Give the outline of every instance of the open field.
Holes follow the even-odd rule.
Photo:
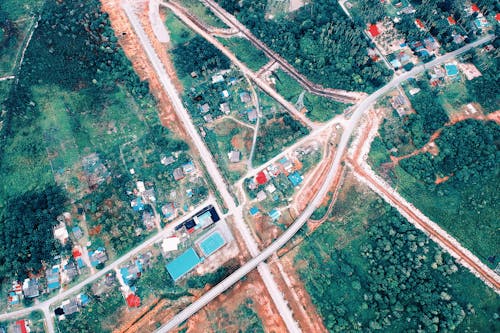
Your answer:
[[[223,45],[227,47],[235,54],[237,58],[248,66],[252,71],[257,71],[269,61],[269,60],[263,52],[255,47],[250,41],[244,38],[238,37],[233,37],[229,38],[217,38]]]
[[[229,28],[222,21],[205,6],[201,2],[197,0],[182,0],[181,2],[182,6],[186,8],[189,12],[193,14],[201,20],[205,24],[217,28]]]
[[[279,69],[273,74],[276,84],[276,90],[286,99],[290,102],[307,109],[307,115],[311,120],[323,122],[332,118],[337,114],[341,114],[346,109],[347,105],[329,99],[324,97],[314,95],[304,90],[297,82],[281,69]],[[302,103],[298,103],[300,98],[304,101]]]
[[[322,316],[326,327],[333,331],[344,331],[372,329],[382,329],[387,332],[398,332],[416,329],[418,324],[426,330],[455,329],[462,331],[495,331],[500,328],[495,314],[498,309],[499,296],[470,273],[460,266],[448,255],[379,198],[349,176],[329,219],[325,222],[302,242],[296,261],[296,266],[314,303]]]

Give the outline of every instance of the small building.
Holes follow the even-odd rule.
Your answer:
[[[303,177],[296,171],[292,173],[288,176],[288,178],[294,187],[295,187],[301,184],[303,180]]]
[[[224,78],[223,75],[219,74],[212,76],[212,84],[214,84],[224,82]]]
[[[200,112],[204,114],[205,113],[206,113],[210,111],[210,107],[208,103],[206,103],[200,106]]]
[[[257,173],[255,177],[255,182],[260,185],[262,185],[266,183],[268,179],[264,171],[261,171]]]
[[[396,95],[398,96],[393,97],[392,102],[391,104],[394,109],[396,109],[404,105],[405,105],[405,101],[404,97],[400,94]]]
[[[451,25],[455,25],[456,23],[456,21],[453,16],[449,16],[448,15],[447,20],[450,26]]]
[[[137,181],[136,184],[137,189],[139,193],[143,193],[146,189],[145,190],[145,185],[143,181]]]
[[[189,174],[193,172],[195,169],[194,165],[192,161],[190,161],[182,165],[182,169],[185,174]]]
[[[247,113],[248,121],[253,122],[255,122],[258,116],[256,109],[252,108],[248,110],[247,109]]]
[[[139,259],[134,261],[136,262],[130,263],[124,267],[120,268],[120,274],[123,280],[126,285],[131,286],[132,282],[136,280],[141,276],[142,270],[142,264]]]
[[[65,225],[64,221],[62,221],[53,229],[54,238],[58,239],[63,245],[65,244],[69,237],[69,235]]]
[[[151,213],[147,212],[143,212],[142,219],[143,223],[145,227],[148,231],[151,230],[155,227],[156,223],[155,222],[155,218]]]
[[[281,215],[281,213],[278,209],[274,209],[270,211],[268,215],[270,216],[273,221],[274,221],[278,220]]]
[[[285,171],[289,173],[293,170],[293,164],[290,159],[289,159],[285,156],[280,159],[279,162],[282,166]]]
[[[266,199],[267,197],[266,193],[262,190],[258,192],[257,195],[257,199],[258,201],[262,201]]]
[[[173,174],[175,182],[176,181],[178,181],[184,178],[185,176],[182,168],[181,167],[177,167],[179,168],[174,169]]]
[[[479,29],[485,29],[490,27],[490,25],[487,19],[483,16],[478,16],[474,21],[475,26]]]
[[[99,265],[100,264],[104,264],[108,259],[105,249],[103,247],[99,247],[97,250],[89,252],[90,261],[93,268]]]
[[[167,166],[175,162],[175,158],[174,157],[170,155],[170,156],[166,157],[168,156],[162,156],[160,160],[161,164]]]
[[[213,122],[213,118],[211,114],[206,114],[208,115],[204,115],[203,119],[204,119],[206,123],[211,123]]]
[[[280,170],[276,165],[272,164],[266,168],[266,169],[271,177],[276,177],[280,174]]]
[[[230,114],[231,110],[230,111],[229,103],[225,102],[223,103],[221,103],[219,107],[220,111],[226,114],[226,115]]]
[[[13,306],[14,306],[20,303],[20,299],[19,295],[14,292],[15,291],[10,291],[8,294],[8,305]]]
[[[79,311],[79,309],[78,302],[76,298],[71,298],[71,299],[63,301],[61,305],[62,309],[63,309],[64,315],[70,315]]]
[[[169,202],[162,206],[161,210],[165,218],[171,218],[175,215],[176,211],[174,203],[170,202]]]
[[[138,307],[142,304],[141,303],[140,297],[132,293],[127,296],[126,301],[129,308]]]
[[[409,90],[410,95],[414,96],[414,95],[418,94],[421,90],[420,88],[413,88]]]
[[[64,272],[68,280],[71,281],[77,276],[79,275],[79,274],[76,262],[71,261],[64,265]]]
[[[471,80],[478,77],[482,76],[482,74],[477,68],[474,64],[470,63],[461,63],[457,65],[462,72],[466,76],[467,80]]]
[[[267,185],[266,188],[265,188],[267,192],[271,194],[275,192],[276,190],[276,188],[274,184],[271,183]]]
[[[141,197],[136,197],[135,199],[131,201],[131,206],[134,211],[137,212],[144,210],[144,204]]]
[[[454,77],[458,75],[459,71],[457,65],[453,63],[448,63],[446,64],[445,65],[446,75],[449,77]]]
[[[224,98],[228,98],[230,95],[228,91],[227,90],[223,90],[221,93],[222,97]]]
[[[379,34],[380,36],[380,32],[376,24],[372,24],[370,25],[368,30],[372,38],[374,38],[378,36]]]
[[[52,291],[60,288],[60,279],[59,268],[58,266],[54,266],[50,269],[46,270],[46,275],[48,291],[50,292]]]
[[[232,151],[228,153],[228,157],[231,163],[236,163],[240,162],[240,152],[238,151]]]
[[[248,92],[244,91],[239,94],[240,101],[245,104],[250,103],[252,101],[251,96]]]
[[[425,25],[423,23],[420,19],[415,19],[415,24],[419,29],[423,30],[425,29]]]
[[[249,211],[249,213],[251,216],[255,216],[259,213],[259,209],[255,206],[252,206]]]
[[[39,283],[37,279],[25,279],[22,287],[23,293],[25,298],[31,298],[38,297],[39,295]]]
[[[29,331],[26,321],[27,320],[22,319],[17,321],[16,321],[13,328],[13,332],[16,333],[28,333]]]
[[[72,228],[72,232],[74,237],[78,240],[82,238],[83,237],[83,233],[80,227],[78,226],[76,226]]]
[[[179,238],[174,236],[173,237],[165,238],[162,242],[161,247],[163,252],[166,253],[179,250],[178,249],[178,246],[180,242]]]

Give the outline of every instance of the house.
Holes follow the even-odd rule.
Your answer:
[[[229,92],[227,90],[223,90],[221,93],[222,97],[227,98],[230,96]]]
[[[255,206],[252,206],[249,211],[249,214],[252,216],[254,216],[258,214],[259,213],[259,209]]]
[[[57,289],[61,288],[60,281],[59,266],[54,266],[50,269],[46,270],[46,275],[48,291],[50,292]]]
[[[103,247],[99,247],[97,250],[89,252],[89,256],[92,267],[95,267],[99,265],[100,264],[104,264],[108,259],[105,249]]]
[[[8,305],[12,306],[16,305],[20,303],[20,300],[19,295],[17,295],[14,291],[10,291],[8,294]]]
[[[490,27],[490,25],[486,18],[483,16],[478,16],[474,21],[475,26],[479,29],[485,29]]]
[[[142,264],[140,260],[135,260],[135,262],[133,263],[129,263],[127,266],[120,268],[120,273],[124,283],[130,286],[132,283],[134,281],[140,277],[142,272]]]
[[[478,77],[482,76],[482,74],[477,68],[474,64],[470,63],[460,63],[462,64],[458,64],[459,69],[463,72],[467,79],[467,80],[471,80]]]
[[[224,78],[223,75],[220,74],[212,76],[212,84],[221,83],[219,82],[224,82]]]
[[[440,45],[435,38],[431,37],[429,37],[424,39],[424,44],[426,49],[430,52],[435,52],[439,50],[440,46]]]
[[[397,69],[402,67],[402,65],[398,58],[395,58],[391,60],[390,63],[395,69]]]
[[[70,315],[79,311],[78,302],[76,298],[71,298],[73,299],[66,300],[62,302],[62,308],[65,316],[66,315]]]
[[[481,11],[480,10],[478,6],[476,5],[478,4],[472,3],[470,9],[472,13],[476,13]]]
[[[13,332],[16,333],[25,333],[29,332],[26,320],[22,319],[15,322],[15,324],[13,328]]]
[[[83,233],[80,227],[78,226],[76,226],[72,228],[72,231],[73,235],[77,240],[82,238],[83,237]]]
[[[231,111],[228,103],[226,102],[222,103],[221,103],[219,107],[220,111],[226,114],[229,114]]]
[[[63,245],[65,244],[69,237],[69,235],[65,225],[64,221],[61,221],[60,224],[55,227],[53,231],[54,237],[55,238],[59,240]]]
[[[88,304],[90,300],[90,299],[87,294],[82,293],[77,296],[79,299],[81,305],[84,306]]]
[[[292,173],[288,176],[288,178],[294,187],[295,187],[301,184],[303,180],[303,177],[296,171]]]
[[[421,90],[420,88],[413,88],[409,90],[410,95],[414,96],[414,95],[418,94]]]
[[[202,113],[206,113],[210,111],[210,107],[208,103],[206,103],[200,106],[200,112]]]
[[[175,162],[175,158],[174,157],[170,155],[170,156],[166,157],[168,156],[162,156],[160,160],[161,164],[167,166]]]
[[[285,156],[279,160],[279,162],[282,166],[285,171],[289,173],[290,172],[293,170],[293,163]]]
[[[136,183],[137,191],[138,189],[139,193],[143,193],[146,189],[145,190],[145,185],[143,181],[137,181]]]
[[[213,122],[213,118],[211,114],[207,114],[209,115],[206,115],[202,118],[204,119],[206,123],[211,123]]]
[[[143,212],[142,218],[144,226],[148,231],[153,229],[155,226],[156,225],[154,216],[148,212]]]
[[[281,215],[281,212],[279,211],[280,210],[275,209],[271,210],[268,214],[271,218],[274,221],[278,220]]]
[[[255,182],[260,185],[262,185],[266,183],[268,179],[264,171],[261,171],[257,173],[255,177]]]
[[[455,25],[456,23],[456,21],[453,16],[449,16],[448,15],[447,20],[450,26],[451,25]]]
[[[137,212],[144,210],[144,204],[141,197],[137,197],[137,198],[131,201],[131,206],[134,211]]]
[[[189,162],[182,165],[182,169],[185,174],[189,174],[193,172],[195,169],[194,165],[192,161],[189,161]]]
[[[232,151],[228,153],[228,157],[231,163],[238,163],[240,160],[240,152],[238,151]]]
[[[139,307],[141,303],[140,297],[132,293],[127,296],[126,300],[128,307],[132,308],[133,307]]]
[[[280,170],[276,165],[272,164],[266,168],[266,169],[271,177],[276,177],[280,174]]]
[[[371,36],[372,37],[374,38],[378,36],[379,34],[380,36],[380,32],[376,24],[372,24],[370,25],[368,30]]]
[[[145,190],[143,193],[143,198],[148,202],[152,203],[156,202],[156,200],[155,193],[153,188],[152,188]]]
[[[190,76],[193,78],[197,78],[198,76],[198,74],[194,71],[190,73]]]
[[[267,197],[266,193],[262,190],[258,192],[257,195],[257,199],[258,201],[262,201],[266,199]]]
[[[458,69],[457,65],[453,63],[447,63],[446,65],[445,63],[445,68],[447,77],[453,77],[457,76],[459,72]]]
[[[78,271],[77,265],[72,260],[65,265],[64,266],[64,272],[68,280],[71,281],[79,274]]]
[[[169,202],[162,206],[161,210],[163,214],[166,218],[171,218],[175,215],[176,211],[174,204],[175,203]]]
[[[254,108],[247,110],[247,113],[248,121],[253,122],[255,122],[257,118],[257,113],[256,109],[252,109]]]
[[[425,25],[423,23],[420,19],[415,19],[415,22],[416,26],[422,30],[426,29],[425,28]]]
[[[405,100],[403,96],[400,94],[399,94],[392,99],[392,103],[391,103],[393,108],[396,109],[404,105],[405,104]]]
[[[275,192],[276,190],[276,188],[274,184],[271,183],[267,185],[265,189],[267,192],[271,194]]]
[[[23,293],[25,298],[31,298],[38,297],[39,295],[39,283],[37,279],[25,279],[22,287]]]
[[[178,246],[180,242],[179,238],[174,236],[174,237],[165,238],[162,242],[161,247],[163,252],[166,253],[173,251],[177,251],[178,247]]]
[[[175,182],[176,181],[178,181],[184,178],[185,176],[182,168],[181,167],[177,167],[179,168],[174,169],[173,174]]]
[[[239,94],[240,100],[242,103],[246,104],[251,102],[252,100],[250,94],[248,92],[244,91]]]

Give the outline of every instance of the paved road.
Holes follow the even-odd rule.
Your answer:
[[[272,50],[264,43],[256,37],[240,22],[236,18],[221,7],[213,0],[203,0],[202,2],[211,9],[213,13],[229,26],[238,30],[253,44],[259,49],[264,52],[266,56],[280,64],[281,68],[291,76],[303,87],[309,92],[313,94],[333,99],[345,103],[351,103],[353,104],[359,101],[359,99],[365,95],[364,93],[357,93],[339,89],[325,88],[318,84],[313,83],[295,69],[294,67],[278,54]]]
[[[197,131],[175,88],[162,63],[155,51],[147,35],[129,3],[123,0],[122,5],[132,26],[140,41],[159,79],[168,95],[177,114],[188,134],[197,148],[200,157],[224,201],[227,206],[228,210],[234,214],[234,221],[252,257],[258,256],[259,251],[257,244],[243,218],[242,206],[237,207],[232,195],[228,191],[226,182],[220,173],[216,163],[201,137]],[[279,289],[273,278],[268,266],[264,263],[260,263],[259,267],[259,271],[265,285],[272,297],[275,304],[287,327],[290,332],[301,332],[301,331]]]
[[[242,62],[227,48],[209,32],[205,26],[194,16],[189,13],[181,6],[173,2],[161,2],[161,4],[168,8],[189,27],[217,48],[230,59],[232,63],[236,65],[244,75],[248,77],[267,94],[273,98],[287,110],[288,110],[293,117],[304,124],[304,125],[314,129],[318,126],[297,109],[273,88],[271,87],[269,83],[262,79],[251,70]]]
[[[86,285],[93,282],[126,262],[139,253],[172,233],[177,225],[192,217],[202,208],[210,204],[215,205],[215,202],[213,198],[209,198],[209,199],[200,204],[190,213],[177,219],[156,235],[142,243],[132,250],[104,268],[76,285],[43,302],[36,304],[31,307],[7,313],[0,314],[0,321],[9,320],[27,315],[31,312],[37,310],[43,311],[46,316],[46,321],[49,328],[48,332],[50,333],[54,332],[50,307],[56,303],[61,302],[80,290]]]
[[[190,317],[223,292],[228,289],[269,257],[288,242],[302,227],[307,221],[312,214],[320,205],[339,169],[342,158],[348,146],[350,138],[361,117],[371,106],[376,100],[409,78],[415,76],[423,71],[427,68],[443,63],[455,56],[467,51],[472,48],[491,40],[494,36],[487,36],[471,44],[465,46],[458,50],[437,58],[428,64],[415,67],[412,71],[403,74],[395,78],[390,82],[357,105],[342,135],[338,145],[335,157],[323,185],[309,205],[288,229],[274,242],[257,256],[252,259],[228,277],[180,312],[168,322],[159,329],[156,333],[165,333],[175,328]]]

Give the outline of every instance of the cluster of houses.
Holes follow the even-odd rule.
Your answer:
[[[482,75],[475,65],[471,63],[458,63],[455,61],[446,63],[442,66],[436,66],[429,71],[430,80],[429,81],[430,85],[434,87],[442,86],[449,82],[460,80],[460,71],[464,74],[467,80],[471,80]]]
[[[12,323],[7,327],[1,327],[0,325],[0,333],[8,333],[6,332],[13,333],[26,333],[31,332],[32,323],[30,320],[26,319],[21,319]]]
[[[89,303],[90,299],[89,296],[81,292],[79,295],[63,301],[60,306],[55,309],[54,312],[56,316],[59,320],[64,320],[68,316],[78,312]]]

